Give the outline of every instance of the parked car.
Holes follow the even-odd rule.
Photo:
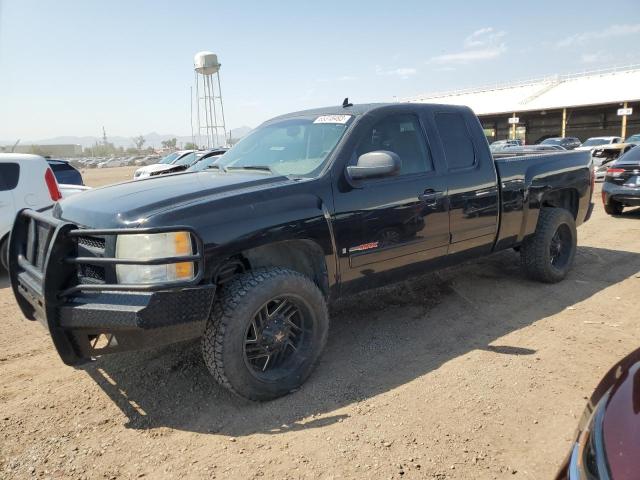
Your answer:
[[[633,206],[640,206],[640,146],[636,146],[623,155],[615,161],[609,164],[606,172],[605,181],[602,188],[602,197],[606,213],[613,215],[620,215],[623,211],[624,207]]]
[[[150,165],[156,163],[161,159],[159,155],[148,155],[148,156],[141,158],[136,159],[133,163],[137,166],[143,166]]]
[[[513,154],[522,154],[544,152],[556,152],[567,151],[564,147],[557,145],[533,145],[517,146],[509,146],[500,151],[493,153],[498,154],[502,153]]]
[[[609,136],[604,136],[602,137],[592,137],[588,139],[575,149],[578,150],[585,150],[592,151],[596,147],[611,144],[621,143],[622,139],[621,137]]]
[[[172,169],[171,165],[188,155],[196,151],[194,150],[180,150],[167,155],[157,163],[145,166],[138,169],[134,172],[133,180],[138,180],[152,176],[158,172]]]
[[[575,137],[553,137],[543,140],[539,145],[557,145],[562,147],[567,150],[571,150],[575,149],[581,145],[582,143],[579,138]]]
[[[616,144],[611,144],[604,146],[594,148],[591,153],[594,166],[598,167],[610,163],[618,158],[623,154],[627,152],[637,145],[633,143],[618,143]]]
[[[9,235],[17,212],[24,208],[41,209],[51,205],[62,197],[53,171],[43,157],[35,155],[11,153],[0,153],[0,260],[3,267],[7,268],[7,256]]]
[[[114,158],[110,159],[97,163],[97,168],[109,168],[127,166],[129,160],[126,158],[117,157],[119,158]]]
[[[84,185],[82,174],[67,161],[57,159],[53,159],[46,157],[47,162],[52,170],[59,184],[80,185]]]
[[[203,155],[192,165],[187,169],[188,172],[201,171],[211,168],[217,163],[228,150],[228,148],[219,148],[208,151]]]
[[[640,349],[632,352],[611,368],[592,393],[580,419],[571,449],[557,475],[556,480],[625,480],[637,479],[640,471],[640,409]]]
[[[501,140],[495,141],[491,143],[490,148],[491,152],[497,152],[509,147],[516,146],[522,146],[523,144],[522,140],[518,139],[512,139],[510,140]]]
[[[193,151],[177,159],[172,163],[164,166],[165,168],[161,169],[157,169],[149,174],[150,177],[183,172],[187,170],[205,156],[210,151]]]
[[[640,133],[629,136],[625,141],[625,143],[640,144]]]
[[[552,283],[565,279],[576,254],[577,226],[590,219],[593,185],[588,151],[493,159],[478,118],[469,107],[424,104],[346,105],[292,113],[264,122],[223,155],[219,169],[156,178],[95,189],[63,201],[47,212],[23,211],[16,219],[10,249],[11,283],[24,316],[45,323],[62,360],[71,366],[101,355],[201,338],[205,364],[219,383],[239,395],[254,400],[270,400],[297,389],[310,374],[325,345],[328,332],[328,303],[345,295],[407,279],[413,275],[505,249],[518,248],[525,273],[535,280]],[[35,221],[42,252],[28,251]]]

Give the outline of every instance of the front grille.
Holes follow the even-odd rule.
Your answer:
[[[51,238],[52,230],[49,226],[30,218],[27,233],[27,242],[25,248],[24,256],[28,262],[39,270],[42,271],[44,267],[44,262],[49,242]]]
[[[78,238],[78,243],[79,245],[91,248],[103,250],[105,249],[106,243],[104,238],[82,236]]]
[[[106,245],[106,238],[85,235],[77,236],[77,246],[78,244],[77,255],[80,257],[94,257],[99,258],[104,257]],[[79,283],[84,284],[98,284],[106,282],[105,267],[87,263],[85,264],[79,264],[77,268],[77,272]]]
[[[105,271],[104,267],[93,265],[88,264],[79,265],[79,275],[82,279],[82,283],[105,283]]]

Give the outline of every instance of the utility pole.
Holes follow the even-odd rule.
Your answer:
[[[626,111],[625,113],[622,117],[622,123],[621,138],[624,140],[626,137],[627,123],[627,118]],[[628,107],[628,102],[624,101],[624,106],[625,112]]]

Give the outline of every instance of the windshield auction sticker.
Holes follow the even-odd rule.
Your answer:
[[[346,124],[352,116],[350,115],[323,115],[315,119],[313,123],[320,124],[320,123],[341,124]]]

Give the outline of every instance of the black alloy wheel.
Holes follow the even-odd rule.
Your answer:
[[[551,265],[560,269],[564,268],[571,255],[572,239],[571,231],[566,224],[560,224],[557,229],[551,240],[549,247],[549,253]]]
[[[278,370],[286,375],[288,369],[294,368],[297,364],[296,357],[299,357],[304,348],[305,341],[312,333],[313,324],[305,313],[309,309],[301,299],[289,295],[275,298],[265,303],[254,315],[245,336],[244,358],[251,371],[260,378],[266,379]]]

